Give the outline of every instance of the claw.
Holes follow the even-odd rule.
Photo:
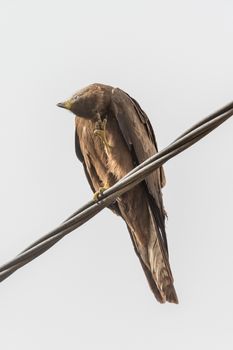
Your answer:
[[[98,201],[101,197],[104,191],[108,189],[110,187],[108,183],[107,182],[104,186],[99,188],[99,190],[94,193],[93,199],[95,202],[99,202]]]
[[[106,118],[102,121],[104,122],[98,121],[96,124],[96,129],[94,131],[94,135],[99,136],[105,148],[107,155],[112,147],[108,142],[106,136],[106,128],[107,120]]]

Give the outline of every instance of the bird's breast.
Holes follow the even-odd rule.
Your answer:
[[[95,132],[96,128],[96,120],[77,118],[76,125],[80,143],[80,147],[83,155],[86,162],[91,160],[91,162],[100,173],[100,169],[104,169],[105,172],[113,174],[116,180],[118,180],[127,174],[131,170],[133,169],[133,161],[131,155],[115,118],[108,116],[105,131],[105,137],[108,145],[105,145],[103,141]],[[101,179],[104,175],[99,174]]]

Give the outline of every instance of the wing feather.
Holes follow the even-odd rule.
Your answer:
[[[132,98],[126,93],[118,88],[112,89],[112,97],[111,108],[114,115],[118,122],[120,129],[133,157],[136,156],[135,163],[139,164],[151,156],[158,152],[156,140],[153,129],[146,114],[141,108],[137,101]],[[167,239],[165,229],[165,217],[166,213],[164,208],[161,189],[165,184],[165,175],[162,167],[161,167],[148,176],[145,180],[151,205],[152,210],[157,223],[165,251],[168,255]]]

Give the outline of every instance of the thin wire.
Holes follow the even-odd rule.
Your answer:
[[[153,171],[169,160],[185,150],[201,139],[216,128],[233,115],[233,102],[210,115],[199,122],[186,131],[168,146],[161,151],[149,158],[131,171],[123,178],[110,188],[104,192],[101,198],[98,202],[90,201],[80,208],[60,225],[39,239],[28,247],[13,259],[0,267],[0,281],[2,281],[8,277],[14,272],[40,255],[50,248],[66,235],[80,226],[89,220],[99,212],[116,200],[116,198],[129,190],[142,181]]]

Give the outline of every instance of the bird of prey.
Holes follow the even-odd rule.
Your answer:
[[[96,83],[83,88],[66,101],[57,105],[71,111],[75,116],[75,145],[77,158],[82,162],[87,179],[94,194],[94,199],[98,200],[104,190],[113,185],[135,167],[158,151],[154,132],[147,116],[135,99],[122,90],[111,86]],[[161,189],[165,184],[165,175],[162,167],[152,173],[142,182],[118,198],[110,207],[112,211],[122,217],[126,223],[136,253],[139,259],[153,293],[157,300],[162,303],[167,302],[178,303],[172,275],[169,263],[167,242],[165,228],[165,221],[166,213],[164,208]]]

